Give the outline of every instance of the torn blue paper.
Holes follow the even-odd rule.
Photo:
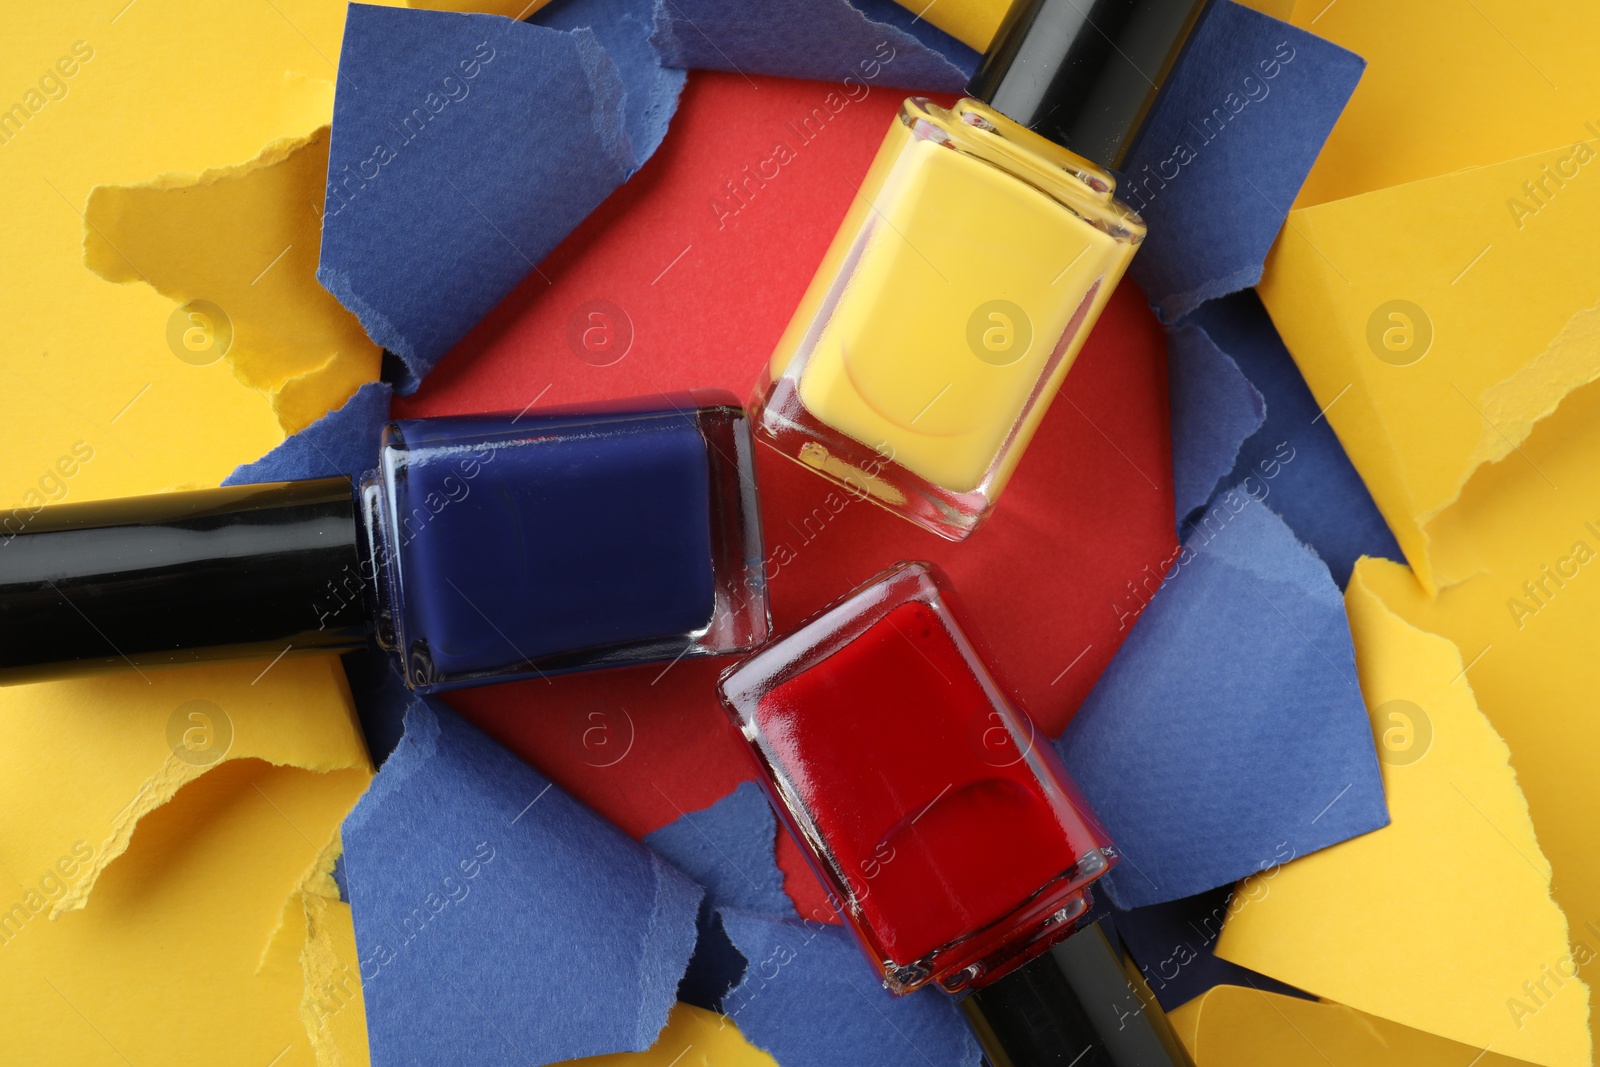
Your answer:
[[[560,30],[495,16],[352,4],[348,9],[334,111],[318,280],[360,319],[369,336],[397,358],[396,390],[408,394],[443,356],[645,160],[676,104],[681,79],[639,70],[637,50],[629,46],[626,79],[602,42],[645,32],[642,21],[615,18],[600,29]],[[628,100],[630,89],[651,94],[648,101]]]
[[[534,23],[564,32],[588,27],[615,64],[624,84],[625,125],[637,166],[650,158],[663,140],[687,77],[686,71],[663,66],[658,52],[650,40],[654,27],[652,0],[555,0],[531,17]]]
[[[1260,279],[1263,262],[1297,194],[1364,69],[1365,60],[1310,33],[1227,0],[1217,0],[1196,27],[1125,164],[1117,195],[1146,218],[1150,233],[1129,271],[1165,322],[1174,322],[1205,301],[1254,285]]]
[[[625,836],[438,702],[415,697],[406,711],[404,737],[343,825],[344,871],[353,914],[372,1063],[379,1067],[441,1062],[533,1067],[578,1057],[649,1048],[665,1023],[694,942],[695,919],[703,891],[656,855]]]
[[[1167,345],[1175,514],[1180,537],[1190,515],[1209,502],[1221,479],[1235,469],[1241,444],[1261,427],[1267,415],[1264,400],[1235,364],[1199,327],[1184,326],[1168,330]]]
[[[974,72],[979,58],[976,52],[890,0],[780,0],[754,5],[747,0],[657,0],[655,43],[668,66],[770,75],[844,83],[848,90],[862,92],[874,86],[952,93],[961,91]]]
[[[1115,926],[1161,1006],[1169,1012],[1217,985],[1230,984],[1310,999],[1311,994],[1213,955],[1213,949],[1226,917],[1239,908],[1247,907],[1252,897],[1235,894],[1234,886],[1226,886],[1195,896],[1126,911],[1111,909]],[[1271,890],[1268,882],[1253,888],[1254,899]]]
[[[645,837],[642,841],[707,889],[698,920],[699,938],[678,993],[679,999],[709,1010],[720,1010],[723,998],[745,973],[746,961],[729,940],[715,909],[726,906],[774,916],[795,917],[795,912],[774,857],[776,818],[758,784],[749,780],[706,809],[686,815]]]
[[[396,658],[388,652],[370,645],[366,648],[344,654],[341,659],[371,759],[375,767],[381,767],[397,747],[404,733],[405,714],[416,696],[405,684]]]
[[[769,1052],[784,1067],[837,1067],[841,1064],[872,1064],[876,1067],[978,1067],[982,1053],[954,999],[929,988],[898,998],[887,993],[850,935],[840,927],[813,921],[774,918],[726,909],[720,913],[732,943],[749,962],[743,981],[725,996],[722,1011],[734,1021],[748,1041]]]
[[[843,1063],[870,1063],[884,1067],[977,1067],[977,1047],[954,1000],[929,988],[899,999],[887,992],[845,929],[816,915],[802,921],[785,891],[774,853],[776,819],[765,796],[754,782],[747,782],[711,807],[688,814],[644,839],[669,860],[705,885],[710,903],[696,956],[679,994],[682,999],[730,1015],[750,1042],[768,1051],[785,1067],[835,1067]],[[710,1003],[701,999],[709,989],[717,994]]]
[[[389,418],[392,390],[386,383],[372,382],[363,385],[339,408],[329,412],[308,426],[290,436],[259,459],[239,466],[222,482],[223,486],[321,478],[342,474],[357,475],[375,466],[382,428]]]
[[[1369,721],[1357,681],[1352,642],[1340,592],[1323,564],[1270,509],[1233,487],[1198,520],[1164,581],[1056,747],[1110,833],[1123,859],[1101,882],[1121,909],[1159,903],[1213,889],[1387,824],[1388,815]]]
[[[685,815],[645,837],[642,841],[707,889],[707,902],[716,907],[731,907],[772,915],[794,915],[793,904],[784,889],[782,874],[774,860],[776,819],[768,801],[755,781],[747,781],[708,808]]]
[[[721,915],[702,902],[696,945],[677,993],[679,1001],[712,1011],[720,1011],[724,999],[732,988],[740,982],[747,968],[747,961],[733,945],[723,928]]]
[[[1205,304],[1185,322],[1206,332],[1265,399],[1266,419],[1260,430],[1243,443],[1226,484],[1242,484],[1283,518],[1298,537],[1318,552],[1341,588],[1347,584],[1356,560],[1363,554],[1403,561],[1401,550],[1253,290]],[[1178,406],[1174,387],[1174,426]],[[1175,468],[1178,462],[1175,432]]]

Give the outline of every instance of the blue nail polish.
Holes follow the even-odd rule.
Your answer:
[[[378,466],[360,479],[352,502],[349,478],[241,487],[46,508],[7,536],[0,557],[0,683],[31,681],[89,671],[356,648],[371,640],[397,654],[412,688],[429,691],[565,672],[747,650],[766,640],[769,622],[753,458],[746,415],[731,394],[705,392],[522,413],[409,420],[389,424],[379,448]]]
[[[735,404],[701,407],[688,403],[619,410],[602,416],[590,411],[533,413],[514,422],[500,416],[395,422],[385,433],[379,468],[364,479],[364,491],[383,503],[375,512],[395,613],[389,643],[404,655],[408,678],[417,689],[584,668],[674,659],[682,655],[748,648],[766,634],[764,599],[750,595],[762,582],[752,463],[745,417]]]

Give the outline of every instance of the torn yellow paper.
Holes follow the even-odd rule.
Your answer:
[[[339,660],[333,656],[287,657],[272,665],[247,663],[116,673],[66,681],[0,688],[0,807],[8,814],[0,828],[0,867],[19,886],[18,897],[32,921],[83,906],[103,869],[126,849],[140,821],[168,801],[184,785],[233,760],[251,758],[318,771],[370,772],[370,764]],[[273,926],[257,931],[259,952]]]
[[[216,484],[240,463],[256,459],[284,436],[267,398],[241,385],[224,361],[201,367],[182,359],[167,342],[174,302],[144,285],[113,285],[84,268],[84,210],[92,187],[140,182],[162,172],[190,173],[252,159],[273,140],[304,135],[329,121],[346,4],[337,0],[289,0],[240,6],[185,0],[96,3],[66,0],[9,9],[0,43],[0,67],[12,75],[0,92],[0,196],[7,207],[7,255],[0,263],[0,320],[6,325],[6,388],[0,391],[0,421],[7,427],[7,447],[0,455],[0,507],[10,509],[28,500],[79,500]],[[67,479],[51,472],[79,446],[93,457]]]
[[[573,1067],[718,1067],[779,1067],[771,1056],[746,1041],[731,1018],[679,1002],[672,1010],[667,1024],[650,1049],[640,1053],[618,1053],[563,1061]]]
[[[370,1063],[364,1006],[351,908],[331,893],[306,893],[303,898],[306,936],[301,958],[303,990],[299,1014],[315,1053],[318,1067],[365,1067]]]
[[[258,968],[261,972],[276,970],[283,972],[302,967],[310,928],[306,902],[308,896],[332,894],[337,897],[338,890],[332,878],[332,873],[342,849],[337,830],[330,838],[320,843],[291,892],[286,896],[275,927],[268,936],[263,947]]]
[[[1177,1009],[1170,1018],[1198,1067],[1326,1067],[1330,1064],[1375,1067],[1514,1067],[1525,1062],[1444,1039],[1334,1003],[1313,1001],[1224,984],[1214,988]]]
[[[342,404],[363,383],[377,379],[380,353],[356,320],[316,279],[330,129],[323,125],[305,136],[276,141],[247,163],[208,170],[198,176],[166,175],[132,186],[100,186],[91,191],[85,212],[84,259],[89,269],[114,283],[144,282],[178,304],[197,303],[177,342],[197,363],[226,358],[243,384],[269,395],[283,430],[290,434]]]
[[[1472,167],[1490,165],[1599,136],[1588,124],[1600,124],[1600,64],[1594,63],[1593,42],[1600,37],[1600,5],[1582,2],[1529,5],[1512,0],[1303,0],[1293,5],[1292,22],[1366,58],[1368,67],[1296,201],[1304,207]]]
[[[300,967],[261,966],[261,942],[322,841],[327,841],[371,778],[366,770],[352,769],[316,773],[237,759],[188,784],[173,800],[141,821],[130,848],[104,872],[89,906],[49,921],[37,915],[0,945],[0,1003],[6,1004],[5,1063],[121,1067],[127,1064],[203,1063],[220,1067],[311,1067],[315,1062],[299,1014],[302,992]]]
[[[1515,456],[1479,471],[1437,529],[1439,540],[1470,547],[1482,570],[1476,577],[1430,597],[1403,566],[1369,566],[1366,579],[1390,607],[1414,625],[1449,638],[1458,647],[1482,709],[1507,742],[1543,849],[1555,870],[1554,892],[1572,927],[1574,954],[1582,960],[1600,952],[1600,850],[1594,846],[1600,818],[1600,776],[1595,773],[1595,753],[1600,751],[1600,656],[1595,656],[1595,635],[1600,632],[1600,447],[1600,386],[1599,382],[1572,392],[1553,416],[1538,425]],[[1582,972],[1593,988],[1600,968],[1590,965]]]
[[[1519,7],[1500,0],[1461,7],[1448,0],[1395,4],[1374,0],[1302,0],[1292,20],[1366,56],[1369,69],[1311,175],[1270,262],[1260,291],[1291,350],[1416,569],[1368,566],[1366,580],[1398,615],[1457,644],[1483,712],[1507,742],[1581,959],[1600,949],[1600,851],[1594,848],[1600,793],[1592,755],[1600,746],[1600,658],[1593,656],[1593,635],[1600,630],[1600,586],[1582,577],[1600,547],[1600,421],[1600,385],[1593,384],[1600,285],[1593,270],[1600,71],[1587,55],[1600,15],[1592,3]],[[1454,392],[1459,404],[1453,417],[1443,407]],[[1406,342],[1431,333],[1427,350]]]
[[[1548,1067],[1583,1067],[1591,1062],[1588,994],[1580,969],[1594,958],[1573,955],[1565,917],[1550,896],[1550,874],[1504,743],[1478,709],[1454,644],[1410,625],[1388,607],[1367,581],[1373,569],[1394,565],[1366,559],[1359,562],[1346,595],[1360,681],[1379,744],[1391,825],[1287,864],[1256,895],[1229,919],[1218,942],[1217,955],[1331,1000],[1441,1037]]]
[[[1440,547],[1432,529],[1476,470],[1498,461],[1524,463],[1519,451],[1531,431],[1570,391],[1600,376],[1600,272],[1590,269],[1600,237],[1600,151],[1576,142],[1504,162],[1292,211],[1270,259],[1259,292],[1288,347],[1420,578],[1430,590],[1463,580],[1481,566],[1469,553]],[[1528,194],[1528,183],[1550,190],[1538,198]]]
[[[918,0],[897,0],[901,5],[935,26],[980,52],[985,51],[1011,4],[1011,0]]]
[[[339,900],[339,890],[331,874],[342,849],[336,825],[329,840],[312,858],[298,885],[285,899],[277,926],[262,955],[257,975],[290,984],[300,981],[299,1017],[318,1067],[365,1067],[370,1063],[362,992],[350,905]]]

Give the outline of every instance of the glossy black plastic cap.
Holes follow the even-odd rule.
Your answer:
[[[1083,157],[1115,170],[1122,165],[1140,126],[1208,0],[1015,0],[967,89],[969,95]]]
[[[1078,931],[1041,956],[963,999],[961,1003],[992,1067],[1193,1067],[1193,1062],[1172,1029],[1165,1014],[1133,961],[1128,957],[1109,919],[1104,918]]]
[[[344,651],[366,644],[368,627],[355,503],[349,479],[335,479],[224,488],[22,510],[0,517],[0,684],[31,682],[107,669],[137,669],[218,659],[272,658],[289,651]]]

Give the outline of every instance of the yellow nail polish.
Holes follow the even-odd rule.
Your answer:
[[[1118,162],[1155,89],[1124,96],[1122,113],[1107,124],[1103,106],[1063,108],[1039,75],[1071,68],[1084,89],[1083,70],[1107,79],[1129,60],[1110,39],[1085,61],[1084,40],[1099,39],[1078,13],[1078,25],[1062,27],[1077,9],[1071,0],[1021,0],[973,85],[1043,132],[1037,132],[985,103],[965,98],[948,110],[921,98],[907,99],[859,188],[842,225],[757,386],[752,409],[761,438],[796,460],[949,539],[962,540],[983,519],[1002,490],[1097,317],[1146,233],[1138,214],[1115,198],[1112,174],[1065,145],[1092,142],[1111,163]],[[1157,34],[1144,25],[1144,57],[1175,54],[1201,4],[1188,0],[1146,0],[1133,6],[1159,9]],[[1048,62],[1039,59],[1040,39],[1061,55]],[[1014,68],[1026,63],[1029,85],[1019,90]],[[1066,29],[1080,34],[1062,51]]]

